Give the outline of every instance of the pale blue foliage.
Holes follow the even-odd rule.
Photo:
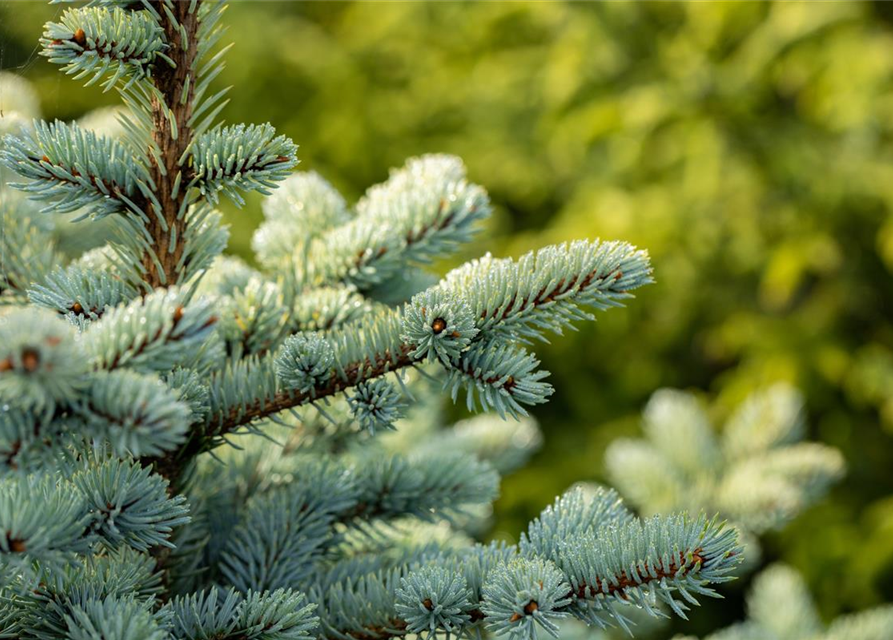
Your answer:
[[[143,0],[88,0],[85,4],[85,6],[92,7],[117,7],[133,9],[141,8],[147,3]],[[63,4],[67,4],[75,2],[77,0],[50,0],[49,5]]]
[[[49,272],[62,260],[56,249],[52,226],[45,216],[40,215],[32,205],[17,194],[5,190],[0,197],[0,227],[3,231],[0,235],[0,303],[22,300],[27,289],[32,283],[41,283]]]
[[[66,638],[73,640],[95,640],[99,638],[106,640],[165,640],[167,633],[145,606],[131,597],[110,595],[102,599],[92,598],[70,606],[65,618]]]
[[[213,588],[205,592],[199,592],[186,596],[176,597],[167,606],[171,613],[172,629],[176,637],[191,640],[204,640],[213,636],[224,637],[237,632],[238,618],[238,611],[243,600],[241,594],[233,589],[225,590]]]
[[[65,634],[74,609],[83,607],[91,601],[114,597],[123,597],[139,603],[147,610],[151,607],[155,596],[160,590],[160,577],[154,571],[154,561],[149,557],[128,547],[123,547],[118,550],[102,554],[85,557],[80,565],[72,565],[61,571],[44,574],[41,582],[32,589],[15,592],[14,598],[19,614],[16,619],[18,637],[56,639]]]
[[[455,559],[455,564],[464,576],[473,601],[481,601],[483,597],[484,582],[487,576],[497,568],[506,565],[518,556],[517,546],[509,545],[504,542],[494,541],[487,545],[478,544],[459,553]]]
[[[88,459],[87,465],[72,476],[71,482],[83,493],[91,518],[88,526],[105,544],[113,548],[125,544],[144,553],[156,545],[172,547],[168,539],[174,527],[188,522],[185,496],[169,497],[167,493],[168,483],[146,467],[142,467],[131,460],[111,458],[97,464]]]
[[[463,390],[469,407],[519,419],[553,393],[531,344],[631,298],[631,291],[652,281],[647,254],[621,242],[583,241],[548,247],[515,259],[483,258],[455,269],[439,282],[423,269],[468,242],[491,209],[485,189],[469,181],[461,159],[445,155],[417,156],[366,193],[353,208],[316,173],[294,174],[296,145],[269,125],[219,124],[228,89],[210,89],[223,69],[222,2],[96,0],[46,25],[43,54],[70,75],[118,89],[124,103],[117,138],[99,136],[75,125],[37,123],[3,142],[2,162],[23,178],[20,188],[53,211],[109,220],[108,243],[66,265],[57,263],[52,226],[35,227],[29,208],[3,205],[4,244],[33,262],[0,256],[2,301],[32,307],[0,315],[0,638],[95,640],[384,640],[403,637],[482,637],[486,633],[530,640],[541,630],[556,635],[556,620],[572,616],[591,624],[627,626],[630,603],[657,617],[664,605],[681,615],[741,562],[735,532],[702,517],[675,516],[639,521],[610,490],[576,488],[532,522],[519,544],[473,545],[468,533],[499,493],[499,473],[520,465],[540,441],[535,423],[470,422],[449,433],[424,432],[418,445],[389,449],[381,432],[401,427],[427,362],[437,367],[454,401]],[[246,190],[271,195],[263,205],[266,221],[254,238],[260,269],[221,255],[229,234],[214,206],[222,194],[241,206]],[[813,483],[799,459],[772,462],[806,487]]]
[[[484,411],[495,410],[503,419],[506,415],[515,417],[528,415],[523,405],[543,404],[554,390],[550,384],[543,382],[550,372],[538,369],[539,361],[533,354],[520,347],[496,340],[478,343],[466,352],[450,372],[446,383],[455,402],[460,389],[465,389],[468,409],[475,411],[479,403]]]
[[[232,532],[221,559],[221,571],[231,585],[241,591],[274,589],[298,585],[331,542],[332,530],[337,515],[349,509],[355,502],[350,479],[340,470],[324,464],[312,468],[304,477],[305,486],[288,487],[255,496],[248,502],[246,518]]]
[[[537,558],[523,558],[517,558],[493,571],[483,587],[482,611],[488,618],[487,628],[500,635],[506,634],[513,638],[535,638],[537,625],[554,637],[558,637],[558,627],[555,621],[569,615],[565,610],[571,601],[571,589],[564,576],[550,561]]]
[[[261,277],[261,273],[251,267],[238,257],[226,255],[217,255],[203,276],[197,288],[200,294],[209,295],[232,295],[237,291],[245,288],[252,279]]]
[[[362,514],[367,517],[371,514],[409,514],[422,519],[449,518],[464,514],[470,505],[490,502],[497,496],[498,476],[488,464],[455,452],[443,452],[438,454],[424,454],[412,458],[392,457],[358,468],[359,485],[361,489],[359,502],[365,505]]]
[[[218,298],[215,305],[218,313],[218,331],[225,341],[228,354],[237,359],[248,355],[272,351],[279,343],[286,329],[289,312],[281,290],[276,284],[253,277],[242,287],[233,291],[231,295]]]
[[[167,607],[171,613],[171,629],[174,636],[181,640],[207,640],[211,638],[243,638],[247,640],[311,640],[316,637],[313,633],[318,625],[318,619],[313,613],[315,606],[307,603],[305,595],[287,590],[278,590],[271,592],[250,592],[244,596],[235,591],[214,588],[206,592],[175,598]]]
[[[58,433],[60,426],[52,421],[51,417],[34,415],[29,411],[4,403],[0,408],[0,459],[5,463],[0,466],[0,475],[19,469],[30,469],[35,466],[39,467],[44,461],[42,454],[46,448],[42,439],[46,438],[63,439]]]
[[[348,402],[354,418],[361,428],[365,429],[374,434],[376,430],[391,430],[395,429],[394,423],[404,415],[404,409],[406,405],[399,390],[391,383],[382,377],[374,380],[357,385],[353,394],[348,397]]]
[[[90,388],[84,403],[76,411],[85,418],[86,428],[93,436],[108,439],[118,455],[155,456],[174,449],[185,440],[192,417],[189,405],[180,400],[180,395],[154,376],[140,374],[132,371],[121,370],[101,373],[92,376]]]
[[[516,261],[509,258],[496,259],[489,256],[468,263],[449,273],[436,290],[463,296],[466,300],[482,336],[505,335],[527,340],[542,339],[546,332],[560,333],[574,321],[594,319],[580,307],[603,310],[622,305],[621,301],[631,297],[630,291],[652,282],[651,269],[647,254],[623,242],[576,241],[569,244],[551,246],[526,254]]]
[[[0,547],[1,587],[15,576],[17,571],[26,577],[32,573],[31,564],[36,560],[48,567],[56,567],[73,558],[74,553],[88,551],[91,540],[84,535],[89,516],[82,497],[72,485],[57,486],[52,477],[20,476],[8,476],[0,480]]]
[[[86,322],[96,320],[108,309],[129,301],[137,295],[136,288],[120,276],[109,271],[91,269],[75,264],[64,269],[57,268],[47,275],[43,284],[36,285],[28,291],[29,298],[34,305],[46,307],[66,316],[74,324],[83,326]]]
[[[370,189],[358,204],[356,218],[333,228],[312,241],[309,247],[305,279],[316,285],[347,281],[362,290],[382,283],[400,272],[407,263],[426,264],[436,257],[450,252],[473,236],[474,223],[490,214],[489,201],[483,189],[466,181],[464,166],[458,158],[440,155],[431,155],[410,159],[404,167],[392,173],[388,181]]]
[[[253,236],[252,246],[261,262],[273,267],[282,260],[293,257],[298,260],[312,238],[319,236],[331,228],[348,222],[351,217],[344,199],[328,182],[315,172],[301,172],[292,175],[283,181],[279,187],[263,204],[263,211],[266,219]]]
[[[712,426],[705,410],[691,393],[666,389],[657,391],[648,402],[643,415],[644,439],[617,439],[606,450],[606,467],[611,481],[630,502],[646,514],[661,513],[683,510],[719,513],[731,520],[748,535],[779,529],[826,492],[844,473],[844,462],[840,451],[819,443],[799,442],[805,432],[802,396],[786,384],[777,384],[753,393],[734,411],[720,432]],[[750,561],[756,562],[759,555],[759,542],[749,535],[748,554]]]
[[[543,435],[536,421],[530,417],[522,418],[516,421],[506,421],[492,414],[482,414],[459,422],[447,428],[420,433],[414,428],[415,421],[409,425],[401,424],[401,429],[408,427],[413,440],[413,449],[432,452],[449,450],[465,452],[489,463],[501,474],[507,474],[523,466],[542,444]]]
[[[893,606],[886,605],[838,617],[829,624],[823,622],[802,576],[791,567],[780,564],[770,566],[755,577],[747,597],[747,618],[743,621],[709,635],[705,640],[762,640],[767,638],[791,640],[884,640],[893,636]]]
[[[887,605],[879,607],[862,612],[843,616],[837,619],[831,624],[824,637],[818,640],[846,640],[850,638],[859,638],[863,640],[884,640],[893,634],[893,606]]]
[[[178,282],[187,282],[194,277],[201,277],[225,248],[229,239],[229,228],[222,224],[222,214],[206,203],[199,203],[189,209],[184,217],[186,226],[182,241],[183,251],[176,266],[177,270],[180,275]]]
[[[564,531],[560,546],[568,554],[577,549],[575,559],[561,555],[556,563],[530,552],[519,556],[517,548],[497,543],[454,551],[437,547],[422,549],[395,565],[372,558],[350,564],[332,581],[321,582],[311,593],[321,606],[322,625],[328,636],[345,637],[369,628],[389,629],[388,635],[401,635],[409,629],[426,635],[432,631],[478,634],[484,627],[498,633],[533,639],[538,628],[556,635],[556,621],[570,614],[590,624],[630,626],[626,615],[631,601],[656,615],[664,615],[654,607],[658,601],[675,602],[675,594],[694,604],[696,595],[713,595],[707,584],[727,577],[740,560],[735,534],[710,521],[679,517],[641,523],[634,520],[622,526],[607,525],[599,530],[600,545],[592,544],[593,535],[584,529]],[[435,594],[445,606],[435,607]],[[584,564],[587,583],[579,573]],[[684,606],[677,602],[677,610],[684,614]],[[629,574],[618,568],[622,562]],[[590,511],[602,511],[602,505]]]
[[[461,635],[462,628],[467,625],[471,618],[469,612],[472,608],[464,578],[442,567],[432,565],[423,567],[403,578],[396,592],[395,611],[407,622],[407,632],[418,634],[420,638],[434,638],[440,632],[444,632],[447,639],[454,633]]]
[[[95,365],[107,369],[124,367],[143,372],[153,371],[164,372],[197,358],[214,330],[213,326],[216,321],[211,300],[204,299],[188,302],[187,292],[173,288],[158,290],[125,306],[120,306],[105,314],[102,319],[92,324],[84,334],[83,342]]]
[[[326,331],[340,327],[349,322],[361,319],[377,305],[373,302],[368,300],[358,292],[346,286],[336,286],[305,290],[295,299],[291,320],[291,327],[295,332],[314,331]]]
[[[222,426],[225,421],[232,420],[242,421],[246,415],[253,414],[255,409],[263,409],[276,395],[279,390],[279,381],[277,375],[277,366],[272,356],[268,354],[260,356],[255,355],[239,360],[231,360],[221,369],[216,372],[209,382],[209,400],[210,410],[206,421],[213,426]]]
[[[35,415],[45,411],[52,412],[58,403],[64,404],[72,401],[89,384],[86,374],[89,369],[89,361],[80,343],[76,341],[75,329],[54,314],[46,310],[24,309],[13,312],[6,316],[0,326],[0,403],[9,404],[34,411]]]
[[[143,208],[135,203],[140,182],[148,180],[147,170],[122,142],[81,129],[76,125],[58,122],[52,123],[36,122],[19,137],[5,136],[0,162],[30,181],[17,185],[34,199],[53,202],[44,209],[59,213],[68,213],[84,208],[91,214],[97,217],[128,211],[145,216]]]
[[[297,163],[295,155],[297,148],[292,141],[283,135],[277,136],[274,128],[270,124],[256,125],[241,125],[218,127],[202,135],[196,139],[192,153],[194,172],[190,185],[198,188],[200,192],[212,202],[216,202],[221,192],[239,206],[245,203],[238,191],[258,191],[268,195],[278,181],[283,180]]]
[[[190,423],[203,421],[207,415],[210,408],[209,401],[209,392],[208,388],[197,372],[191,369],[183,368],[177,368],[165,377],[165,383],[176,392],[179,401],[187,405],[191,412],[192,416]]]
[[[440,360],[444,365],[449,366],[457,361],[461,353],[466,350],[478,332],[470,309],[462,297],[445,298],[430,292],[423,292],[413,298],[406,310],[403,339],[415,349],[409,354],[416,359]]]
[[[439,278],[422,267],[409,265],[402,269],[397,273],[377,285],[364,291],[365,295],[372,301],[391,306],[396,306],[408,302],[414,295],[431,287],[437,283]]]
[[[312,394],[316,386],[320,386],[331,376],[331,372],[334,362],[334,352],[331,345],[322,335],[314,333],[300,333],[289,337],[285,342],[276,359],[277,371],[280,380],[286,388],[293,389],[299,392]]]
[[[522,535],[519,545],[522,552],[528,555],[537,555],[557,561],[561,548],[561,544],[571,533],[590,534],[603,527],[624,525],[634,521],[635,517],[625,506],[616,492],[602,487],[590,488],[579,485],[557,498],[554,504],[549,506],[530,524],[526,533]]]
[[[331,184],[314,171],[295,173],[282,182],[278,190],[262,204],[265,217],[270,221],[287,221],[293,225],[301,228],[302,237],[313,237],[330,228],[348,221],[350,216],[344,199]]]
[[[720,527],[703,516],[694,520],[685,516],[669,516],[664,518],[656,517],[644,521],[634,520],[620,526],[608,526],[580,536],[571,544],[561,545],[555,563],[568,577],[576,598],[574,604],[575,614],[588,623],[603,627],[616,622],[622,626],[627,624],[620,607],[632,603],[658,615],[657,602],[664,603],[683,619],[690,604],[697,604],[696,595],[717,596],[716,591],[705,585],[720,583],[733,579],[732,572],[740,562],[741,551],[734,530]]]
[[[118,7],[106,8],[85,7],[65,10],[58,23],[47,23],[41,43],[44,48],[41,54],[53,63],[63,65],[61,70],[77,79],[90,76],[86,85],[92,84],[108,73],[109,77],[102,85],[106,92],[121,79],[127,77],[125,88],[151,74],[152,64],[157,57],[170,61],[164,54],[166,47],[161,28],[150,14],[126,11]]]

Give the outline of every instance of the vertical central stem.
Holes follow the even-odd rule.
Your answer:
[[[148,227],[157,261],[147,252],[141,260],[145,271],[144,279],[152,287],[169,286],[177,281],[177,263],[182,254],[184,244],[182,240],[183,221],[177,218],[186,193],[185,185],[189,180],[184,176],[177,194],[173,195],[177,177],[181,169],[177,163],[192,140],[193,134],[189,121],[192,114],[195,85],[195,78],[191,76],[197,51],[196,35],[198,28],[198,5],[190,12],[190,1],[175,2],[169,9],[180,25],[175,24],[159,4],[157,11],[162,16],[161,23],[169,47],[167,54],[176,64],[175,69],[160,63],[156,69],[153,81],[164,101],[157,96],[152,97],[153,140],[161,152],[159,161],[150,153],[150,174],[157,187],[156,196],[161,206],[161,212],[150,213]],[[171,122],[171,117],[176,121],[176,134]],[[180,27],[185,31],[186,43]]]
[[[187,178],[181,176],[180,187],[174,196],[174,189],[181,168],[178,162],[192,140],[194,134],[189,124],[192,113],[195,87],[194,65],[197,52],[198,4],[190,11],[190,1],[176,1],[168,8],[177,23],[171,20],[159,1],[156,5],[169,49],[166,54],[176,63],[175,67],[159,63],[152,78],[160,95],[152,98],[153,141],[160,150],[160,159],[150,153],[150,174],[157,188],[155,194],[162,211],[149,212],[147,229],[152,239],[152,248],[158,261],[148,252],[143,255],[144,281],[153,288],[172,285],[177,282],[177,265],[184,247],[183,237],[184,221],[177,217],[185,197]],[[163,602],[168,596],[168,575],[164,568],[169,558],[170,548],[158,546],[153,549],[157,570],[161,571],[163,588],[160,596]],[[163,459],[167,463],[159,471],[172,482],[169,490],[174,490],[182,470],[178,459],[173,456]],[[176,122],[176,135],[175,139],[171,118]]]

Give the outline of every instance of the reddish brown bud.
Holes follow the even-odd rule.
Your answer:
[[[21,358],[22,366],[27,372],[32,373],[38,369],[40,362],[39,352],[31,348],[27,348],[22,351]]]
[[[445,330],[447,325],[446,321],[442,318],[437,318],[433,321],[431,326],[435,334],[440,334]]]

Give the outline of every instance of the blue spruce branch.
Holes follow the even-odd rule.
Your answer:
[[[223,68],[222,3],[206,0],[96,0],[45,26],[44,55],[69,75],[119,91],[125,106],[116,135],[100,135],[75,125],[36,123],[5,139],[2,162],[23,179],[19,187],[52,211],[111,226],[108,243],[67,264],[56,264],[54,221],[31,230],[31,210],[2,201],[0,212],[11,248],[32,262],[0,256],[2,296],[17,307],[0,321],[0,637],[297,640],[503,635],[528,640],[543,632],[556,636],[562,618],[628,629],[630,604],[654,616],[686,612],[730,577],[742,559],[736,532],[705,516],[667,515],[638,520],[610,490],[571,490],[532,522],[518,545],[473,545],[469,536],[498,492],[498,469],[512,469],[526,459],[540,434],[526,412],[553,394],[532,345],[624,302],[652,279],[648,254],[622,242],[582,241],[542,248],[516,259],[483,257],[436,279],[424,269],[470,240],[491,210],[488,197],[455,156],[429,155],[411,159],[351,206],[318,174],[294,174],[297,146],[268,124],[222,126],[218,120],[229,89],[211,89]],[[507,426],[480,420],[403,448],[394,444],[424,391],[413,372],[439,380],[456,401],[463,391],[469,407],[525,421]],[[253,240],[262,269],[220,255],[229,235],[215,206],[222,194],[239,205],[250,190],[266,194],[265,222]],[[815,452],[771,457],[764,465],[811,493],[821,491]],[[753,440],[788,444],[796,428],[753,432]],[[706,465],[729,453],[696,440]],[[751,440],[752,420],[745,417],[728,441]],[[687,468],[695,463],[676,447],[670,458]]]

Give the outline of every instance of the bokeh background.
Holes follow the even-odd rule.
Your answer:
[[[657,279],[627,310],[604,315],[598,322],[538,350],[558,392],[536,413],[545,431],[546,443],[531,465],[504,480],[494,535],[514,534],[556,494],[578,479],[603,480],[603,451],[612,438],[639,433],[638,413],[653,390],[666,385],[703,393],[718,422],[747,392],[779,380],[791,381],[806,394],[811,436],[842,449],[849,467],[847,479],[825,500],[766,541],[766,562],[781,558],[804,572],[826,618],[893,599],[893,74],[893,3],[595,3],[235,2],[228,11],[229,39],[236,43],[217,86],[236,85],[223,116],[230,122],[269,121],[300,144],[301,168],[318,171],[353,199],[409,156],[440,150],[464,157],[472,180],[488,188],[497,213],[463,259],[486,251],[515,256],[541,245],[581,237],[624,238],[651,251]],[[45,118],[73,119],[117,99],[64,77],[35,53],[42,26],[63,9],[36,2],[0,2],[0,66],[36,84]],[[231,251],[250,260],[250,234],[260,221],[259,198],[242,210],[226,209],[232,228]],[[688,631],[699,631],[741,616],[740,594],[732,588],[728,602],[696,616]]]

